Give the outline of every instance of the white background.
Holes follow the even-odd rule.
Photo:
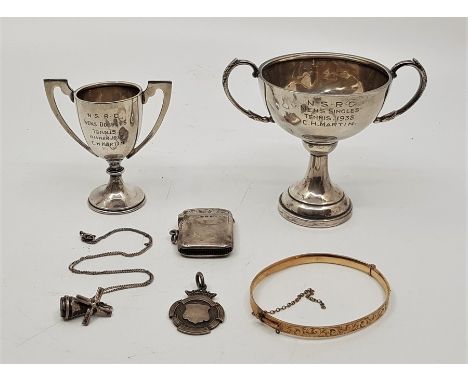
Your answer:
[[[4,20],[2,28],[2,195],[2,361],[7,362],[367,362],[461,362],[465,360],[465,121],[466,95],[461,85],[465,80],[465,29],[464,20],[326,19],[70,20]],[[287,223],[276,211],[277,196],[289,185],[304,175],[308,156],[299,141],[276,126],[251,121],[239,113],[226,99],[221,84],[221,73],[233,57],[249,59],[259,64],[274,56],[297,51],[333,51],[367,56],[391,67],[396,61],[417,57],[426,68],[429,80],[425,96],[406,114],[389,123],[376,125],[340,144],[330,157],[331,178],[348,192],[354,204],[353,219],[338,228],[322,230],[307,229]],[[248,288],[251,279],[262,267],[282,258],[305,252],[332,252],[375,263],[388,278],[394,290],[389,311],[378,323],[359,333],[337,339],[319,341],[299,339],[276,334],[249,315]],[[87,209],[85,200],[92,188],[106,181],[106,162],[88,154],[67,136],[48,108],[42,78],[67,78],[73,88],[101,80],[125,80],[145,85],[147,80],[173,80],[174,89],[169,111],[157,136],[136,157],[124,162],[126,180],[142,186],[149,202],[142,210],[126,216],[102,216]],[[281,317],[297,322],[324,324],[355,318],[373,309],[383,296],[370,278],[350,270],[323,266],[295,268],[267,281],[259,291],[258,300],[265,309],[282,304],[310,285],[328,305],[326,312],[305,301]],[[93,248],[81,243],[77,234],[81,229],[98,234],[126,225],[150,232],[156,240],[152,251],[135,259],[112,259],[85,264],[86,268],[149,267],[157,278],[152,286],[108,295],[103,300],[115,307],[113,318],[94,318],[88,328],[81,327],[80,321],[62,322],[58,310],[59,298],[65,294],[93,295],[96,287],[140,279],[136,276],[92,277],[73,275],[66,269],[69,263],[82,255],[110,249],[140,249],[143,240],[123,234]],[[227,259],[195,260],[182,258],[171,244],[167,232],[176,226],[177,214],[187,207],[228,207],[236,218],[236,249]],[[170,305],[194,287],[194,275],[199,269],[204,273],[208,286],[226,310],[226,321],[208,336],[192,337],[178,333],[166,315]],[[232,92],[245,107],[264,113],[258,86],[247,68],[240,69],[231,76]],[[417,73],[401,69],[391,89],[385,112],[404,104],[417,86]],[[64,96],[58,95],[65,117],[74,128],[78,128],[74,107]],[[143,136],[154,122],[157,102],[145,104]]]

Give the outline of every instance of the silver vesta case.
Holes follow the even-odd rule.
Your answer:
[[[172,243],[178,245],[178,250],[183,256],[190,257],[200,257],[204,258],[211,257],[223,257],[228,255],[233,249],[233,228],[234,220],[230,211],[224,209],[214,208],[197,208],[183,211],[178,217],[178,229],[170,231]]]

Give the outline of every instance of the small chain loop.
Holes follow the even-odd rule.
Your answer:
[[[96,275],[122,274],[135,273],[142,273],[147,274],[148,278],[145,282],[137,283],[123,284],[115,285],[104,288],[102,294],[104,294],[126,289],[144,287],[152,283],[154,279],[154,275],[148,270],[140,268],[122,269],[113,270],[93,271],[79,270],[75,268],[82,261],[111,256],[135,257],[144,253],[152,247],[153,241],[152,237],[148,234],[139,230],[131,228],[117,228],[99,237],[91,234],[80,231],[81,240],[88,244],[96,244],[114,234],[120,232],[133,232],[141,235],[147,238],[148,242],[144,243],[144,248],[139,251],[130,253],[119,251],[106,252],[82,257],[76,260],[69,265],[69,270],[73,273],[77,274]]]
[[[299,302],[304,297],[310,301],[316,303],[320,305],[321,309],[326,309],[326,307],[322,300],[318,299],[316,299],[312,296],[316,293],[315,292],[312,288],[308,288],[296,296],[298,297],[295,298],[295,299],[280,307],[278,307],[267,312],[272,315],[273,315],[289,308]]]

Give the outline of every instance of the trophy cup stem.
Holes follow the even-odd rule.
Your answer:
[[[337,142],[325,143],[315,144],[317,143],[304,142],[304,145],[310,154],[309,165],[305,177],[300,181],[294,184],[280,196],[279,205],[279,211],[282,216],[288,220],[296,224],[308,227],[317,227],[322,228],[335,226],[343,223],[351,217],[352,207],[351,201],[340,188],[332,183],[328,171],[328,154],[336,148]]]
[[[124,167],[121,166],[121,160],[114,161],[108,161],[109,165],[106,171],[109,176],[109,180],[107,185],[106,190],[113,194],[121,192],[125,187],[122,175],[124,171]]]
[[[88,201],[89,207],[94,211],[105,214],[122,214],[132,212],[142,207],[145,202],[145,194],[139,187],[127,184],[123,180],[122,174],[125,168],[121,166],[122,159],[108,160],[109,165],[106,171],[109,175],[109,180],[107,184],[98,187],[91,192]]]
[[[106,171],[111,177],[120,177],[121,179],[121,174],[123,173],[124,169],[125,168],[121,166],[121,160],[108,160],[108,163],[109,165]]]
[[[309,161],[309,166],[307,170],[306,175],[302,181],[302,191],[305,191],[304,198],[307,198],[309,202],[317,202],[319,203],[327,199],[326,196],[336,191],[330,180],[328,169],[328,155],[321,155],[319,156],[311,153]]]

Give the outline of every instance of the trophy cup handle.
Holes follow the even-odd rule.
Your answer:
[[[157,132],[164,118],[169,106],[171,96],[172,88],[172,81],[149,81],[147,87],[142,95],[142,101],[144,105],[150,97],[154,95],[159,88],[163,93],[163,101],[161,109],[158,117],[152,129],[144,140],[137,146],[133,148],[131,152],[126,156],[129,158],[136,154]]]
[[[247,60],[240,60],[236,58],[232,62],[228,64],[223,74],[222,81],[223,86],[226,96],[235,107],[250,118],[256,121],[265,122],[273,122],[273,118],[271,116],[261,116],[253,112],[242,107],[233,97],[230,92],[228,84],[229,77],[231,73],[236,66],[242,65],[246,65],[250,66],[253,70],[252,75],[255,78],[257,78],[259,74],[259,70],[257,66],[253,63]]]
[[[410,66],[414,68],[418,71],[420,78],[420,83],[418,88],[416,92],[410,100],[402,107],[398,109],[384,115],[376,117],[373,123],[385,122],[389,121],[402,114],[412,107],[416,102],[420,98],[424,91],[427,83],[427,77],[426,72],[422,65],[419,62],[419,61],[413,58],[412,60],[407,60],[399,62],[392,67],[391,71],[393,78],[397,78],[397,70],[405,66]]]
[[[73,131],[68,125],[61,114],[56,103],[54,94],[54,90],[57,86],[61,89],[62,93],[69,97],[72,102],[74,101],[74,91],[70,87],[67,80],[63,79],[45,79],[44,83],[46,95],[50,106],[53,112],[57,119],[68,134],[78,143],[84,148],[92,154],[96,156],[92,151],[89,146],[80,139]]]

